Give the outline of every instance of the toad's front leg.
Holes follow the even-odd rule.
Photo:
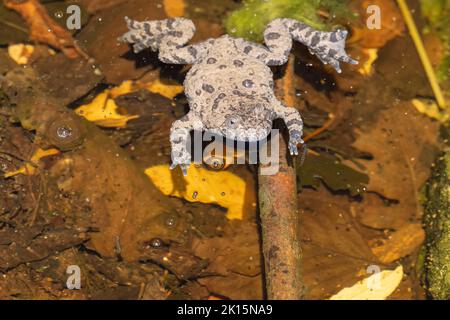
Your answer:
[[[280,101],[275,99],[272,103],[277,118],[282,118],[289,132],[289,143],[288,147],[291,155],[298,155],[299,153],[297,147],[298,144],[302,144],[301,152],[302,152],[301,156],[304,157],[305,148],[303,138],[302,140],[303,130],[303,122],[300,113],[294,108],[284,106]]]
[[[159,58],[163,63],[182,64],[192,64],[199,60],[205,53],[209,45],[208,41],[197,44],[186,45],[188,41],[192,38],[195,32],[195,26],[191,20],[183,18],[173,18],[162,20],[153,20],[140,22],[125,17],[129,31],[119,38],[120,41],[133,45],[134,52],[137,53],[147,48],[151,48],[154,51],[159,51]]]
[[[170,169],[174,169],[178,164],[183,172],[183,175],[187,175],[187,170],[191,162],[191,156],[190,152],[188,148],[190,149],[190,131],[195,130],[201,131],[203,127],[202,123],[199,118],[195,113],[191,111],[186,115],[182,118],[178,120],[173,123],[170,131],[171,153],[172,163]]]

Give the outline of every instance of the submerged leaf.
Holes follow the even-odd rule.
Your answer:
[[[125,115],[118,113],[118,107],[115,102],[110,96],[110,91],[107,90],[96,97],[91,103],[81,106],[75,110],[77,114],[84,117],[88,120],[96,123],[97,125],[105,127],[125,127],[127,122],[132,119],[138,118],[138,115]]]
[[[14,45],[9,45],[8,48],[8,53],[11,59],[15,61],[18,64],[23,65],[28,64],[29,59],[32,55],[34,51],[34,47],[33,45],[21,44],[16,44]]]
[[[157,79],[152,82],[146,85],[145,84],[145,88],[149,90],[150,92],[157,93],[167,98],[172,99],[177,95],[183,92],[184,88],[183,86],[175,82],[161,82],[161,80]]]
[[[361,281],[358,282],[353,286],[349,288],[345,288],[330,298],[330,300],[384,300],[391,295],[400,283],[403,277],[403,268],[400,264],[395,270],[385,270],[379,273],[375,273]]]
[[[158,79],[148,83],[144,83],[137,81],[125,81],[118,86],[104,91],[95,97],[93,101],[76,109],[76,112],[88,120],[96,123],[97,125],[105,127],[125,127],[128,121],[140,117],[137,115],[127,115],[125,110],[121,109],[120,111],[114,99],[120,96],[143,89],[146,89],[154,93],[158,93],[172,100],[175,96],[183,91],[183,87],[177,83],[163,83]]]
[[[414,252],[422,243],[425,237],[425,233],[420,224],[407,224],[391,235],[389,239],[382,245],[372,249],[373,253],[379,258],[381,262],[386,263],[391,263]]]
[[[369,181],[368,176],[342,163],[340,159],[334,156],[323,154],[316,155],[311,154],[306,157],[305,163],[298,170],[299,177],[301,186],[309,186],[317,189],[320,185],[320,181],[323,181],[323,183],[334,191],[349,191],[352,196],[362,193]]]
[[[363,53],[366,53],[368,57],[367,59],[361,66],[358,70],[362,75],[369,76],[373,74],[373,65],[376,60],[377,60],[378,56],[378,49],[376,48],[370,48],[368,49],[362,49]]]
[[[33,155],[30,160],[30,163],[27,163],[19,169],[15,171],[5,173],[4,176],[6,178],[14,176],[20,174],[32,175],[34,174],[36,169],[36,165],[38,164],[39,160],[45,157],[57,154],[60,152],[58,149],[50,148],[52,149],[44,150],[39,148]]]
[[[246,203],[250,199],[252,206],[255,202],[255,194],[249,193],[248,182],[242,178],[232,173],[225,171],[211,171],[192,165],[189,167],[187,176],[183,176],[178,172],[170,170],[168,165],[159,165],[153,167],[147,168],[145,172],[156,186],[163,194],[179,197],[191,202],[213,203],[228,209],[227,218],[232,219],[242,219],[246,210]]]
[[[414,99],[411,101],[416,110],[418,111],[423,114],[424,114],[433,119],[435,119],[441,122],[446,122],[449,118],[449,114],[445,110],[441,110],[435,101],[422,99]]]

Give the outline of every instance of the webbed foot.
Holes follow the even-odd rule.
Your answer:
[[[326,36],[326,40],[322,40],[313,46],[309,46],[309,51],[313,54],[317,56],[324,64],[328,64],[332,66],[338,73],[342,72],[340,65],[340,62],[343,62],[351,64],[358,64],[358,61],[353,59],[346,53],[345,48],[345,41],[349,31],[343,30],[337,30],[333,32],[328,32]]]

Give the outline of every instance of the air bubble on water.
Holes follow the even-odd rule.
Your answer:
[[[56,133],[59,138],[64,139],[65,139],[71,136],[72,134],[72,129],[68,127],[62,126],[58,128]]]
[[[175,222],[175,218],[174,217],[170,217],[168,218],[167,218],[165,222],[167,226],[174,226],[176,221]]]
[[[161,247],[163,243],[161,239],[159,238],[154,238],[150,240],[150,246],[154,248],[158,248]]]
[[[194,199],[196,199],[198,196],[198,192],[196,191],[194,191],[192,197]]]
[[[54,12],[56,13],[54,14],[56,18],[60,19],[63,18],[64,14],[62,11],[56,11],[58,12]]]

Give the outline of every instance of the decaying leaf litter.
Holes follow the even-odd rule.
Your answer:
[[[7,299],[218,299],[262,299],[264,294],[257,202],[257,169],[252,165],[195,166],[188,178],[168,169],[170,158],[169,131],[171,123],[185,114],[187,105],[181,87],[186,68],[164,65],[150,52],[134,55],[126,45],[118,45],[115,39],[127,30],[122,22],[124,13],[135,19],[157,19],[181,15],[192,18],[198,29],[195,41],[234,31],[225,21],[228,12],[241,8],[236,2],[182,1],[78,1],[86,18],[80,31],[62,36],[59,40],[74,39],[64,43],[28,36],[28,28],[39,28],[4,6],[0,7],[0,16],[14,32],[0,32],[0,71],[3,76],[0,94],[0,161],[1,167],[0,192],[0,299]],[[415,49],[394,1],[376,0],[384,13],[382,23],[389,29],[369,30],[364,27],[365,1],[349,1],[349,10],[360,14],[355,16],[344,11],[332,18],[331,8],[320,9],[317,16],[331,24],[344,24],[352,30],[348,51],[361,62],[358,66],[346,66],[340,76],[323,66],[299,45],[294,45],[296,104],[305,118],[307,136],[311,134],[308,158],[297,172],[300,241],[303,254],[302,270],[306,299],[316,299],[360,297],[358,282],[370,276],[367,267],[375,265],[393,274],[385,275],[391,289],[380,298],[399,299],[425,298],[417,257],[424,238],[422,226],[422,189],[446,141],[439,138],[442,124],[420,112],[410,103],[413,99],[433,96]],[[76,264],[82,269],[82,290],[67,290],[66,266]],[[40,22],[58,23],[58,6],[65,5],[64,1],[42,1],[47,15]],[[420,28],[426,25],[418,1],[410,1]],[[425,43],[439,43],[441,37],[431,29],[425,36]],[[442,55],[429,52],[436,67],[441,63]],[[32,45],[32,54],[28,47],[9,48],[19,44]],[[70,133],[67,139],[57,131],[61,128]],[[355,287],[352,293],[341,289]]]

